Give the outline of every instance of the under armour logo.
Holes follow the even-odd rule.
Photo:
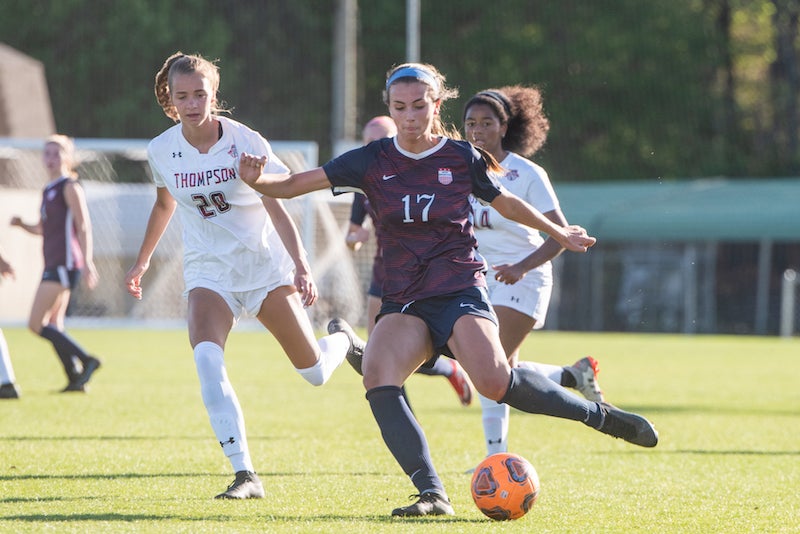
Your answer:
[[[173,158],[182,158],[182,153],[180,152],[173,152],[172,155]]]
[[[513,296],[509,298],[512,302],[516,302],[519,303],[520,301],[519,297],[515,297]]]
[[[224,447],[225,444],[234,444],[235,442],[235,441],[234,437],[229,437],[228,440],[219,442],[221,447]]]
[[[502,438],[497,439],[499,440],[495,440],[487,439],[487,443],[490,445],[495,444],[499,444],[503,442]]]

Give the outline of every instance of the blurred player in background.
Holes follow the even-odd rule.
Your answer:
[[[86,286],[93,290],[99,279],[93,260],[92,227],[83,189],[74,170],[75,166],[74,141],[65,135],[54,135],[47,138],[43,151],[43,159],[50,181],[44,189],[39,221],[34,224],[26,224],[17,216],[12,218],[11,225],[43,238],[44,270],[42,279],[35,296],[28,324],[31,331],[51,342],[62,364],[69,382],[62,392],[84,392],[87,383],[101,364],[99,359],[90,355],[67,334],[64,327],[64,321],[72,291],[78,284],[83,273]]]
[[[422,367],[416,372],[433,376],[445,376],[454,389],[462,405],[467,406],[471,404],[472,398],[472,385],[456,360],[440,356],[431,367]],[[346,236],[346,243],[352,250],[356,251],[370,238],[370,230],[364,227],[364,223],[369,211],[369,203],[364,195],[360,193],[355,193],[351,209],[348,232]],[[372,275],[368,291],[367,302],[368,336],[372,331],[381,303],[381,287],[384,279],[383,264],[380,247],[376,247],[376,253],[373,259]],[[376,116],[366,123],[362,132],[363,144],[368,144],[373,141],[384,138],[396,136],[397,130],[394,121],[388,116]],[[410,401],[406,394],[406,402]]]
[[[543,328],[553,286],[551,261],[565,249],[552,238],[544,239],[538,231],[505,218],[490,205],[483,204],[473,198],[474,228],[479,253],[488,261],[487,281],[489,296],[498,318],[500,339],[512,367],[519,365],[536,371],[565,387],[576,388],[590,401],[603,402],[604,398],[597,379],[598,365],[592,357],[583,357],[571,366],[559,366],[519,360],[519,349],[531,330]],[[544,114],[540,90],[535,87],[512,86],[482,91],[471,97],[465,106],[463,119],[466,139],[491,154],[503,168],[500,180],[501,185],[536,208],[556,225],[568,226],[545,169],[522,156],[531,156],[545,144],[550,122]],[[507,451],[509,406],[479,395],[488,455]]]
[[[363,191],[375,215],[386,272],[381,309],[363,354],[363,382],[370,407],[388,449],[419,492],[415,503],[392,510],[394,516],[452,515],[454,511],[433,464],[426,437],[400,393],[406,379],[436,353],[457,358],[480,394],[524,411],[575,420],[606,434],[649,448],[657,444],[657,433],[648,420],[610,405],[585,400],[530,369],[509,366],[486,289],[484,260],[477,255],[469,198],[471,194],[494,206],[502,215],[552,235],[566,249],[585,252],[596,241],[581,227],[556,225],[518,197],[505,190],[488,174],[501,172],[495,159],[464,141],[458,141],[458,132],[444,125],[439,114],[443,102],[458,95],[456,90],[446,86],[444,77],[431,65],[414,63],[398,65],[387,72],[384,100],[399,130],[395,138],[383,139],[346,153],[316,169],[289,175],[262,174],[268,158],[243,153],[239,166],[241,178],[263,194],[286,199],[332,186],[334,194]],[[340,330],[346,332],[357,346],[361,344],[347,324],[340,321]]]
[[[264,489],[254,469],[247,442],[243,413],[225,368],[224,349],[229,332],[243,314],[254,316],[275,336],[298,373],[313,386],[323,385],[344,359],[352,344],[346,334],[338,333],[316,340],[305,307],[313,304],[319,296],[296,227],[280,201],[259,195],[238,178],[237,171],[240,154],[245,151],[269,158],[269,172],[288,172],[288,168],[273,154],[269,143],[257,132],[218,113],[224,111],[217,96],[220,81],[218,67],[204,57],[177,53],[169,57],[156,75],[155,90],[157,101],[168,117],[177,123],[150,142],[147,153],[157,192],[138,257],[124,279],[129,294],[142,299],[142,281],[156,247],[177,208],[183,227],[185,295],[188,299],[188,328],[203,401],[214,432],[235,473],[235,479],[217,499],[263,498]]]
[[[0,399],[14,399],[19,398],[19,392],[15,382],[16,380],[10,357],[8,346],[2,330],[0,328]],[[11,265],[0,254],[0,279],[7,278],[14,278],[15,274]]]

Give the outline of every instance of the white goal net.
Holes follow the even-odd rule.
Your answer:
[[[185,318],[186,303],[183,297],[182,254],[179,219],[175,216],[158,246],[144,281],[145,296],[140,302],[126,294],[123,277],[135,259],[155,197],[146,157],[147,140],[75,139],[79,164],[77,170],[85,191],[93,228],[95,261],[101,278],[98,287],[92,292],[81,286],[73,295],[69,315],[73,317],[109,319],[157,324]],[[369,280],[374,243],[369,243],[354,255],[345,245],[344,238],[352,196],[346,195],[334,198],[327,190],[284,201],[301,234],[321,297],[308,311],[315,327],[322,327],[331,316],[342,316],[356,324],[364,324],[365,292]],[[26,199],[27,212],[12,211],[31,224],[38,219],[38,207],[41,191],[48,180],[41,161],[42,140],[0,138],[0,195]],[[318,165],[318,146],[312,141],[270,141],[275,152],[294,172]],[[41,262],[40,258],[21,258],[3,242],[5,256],[12,256],[19,279],[24,270]],[[0,235],[5,237],[11,231],[22,235],[22,230],[6,228]],[[8,319],[10,309],[4,309],[0,317]],[[38,283],[41,270],[32,274]],[[18,243],[21,237],[15,235],[14,242]]]

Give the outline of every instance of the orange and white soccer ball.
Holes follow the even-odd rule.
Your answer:
[[[471,492],[474,502],[484,515],[496,520],[508,520],[517,519],[525,515],[531,508],[537,499],[540,491],[539,476],[529,461],[518,455],[510,453],[497,453],[487,457],[476,467],[471,480]]]

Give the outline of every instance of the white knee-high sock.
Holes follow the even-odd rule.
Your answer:
[[[247,444],[244,419],[240,405],[229,379],[225,368],[222,348],[213,342],[201,342],[194,347],[194,357],[200,384],[202,398],[213,430],[225,454],[229,459],[234,471],[254,471]]]
[[[508,446],[507,442],[508,438],[509,420],[509,406],[487,398],[479,394],[478,395],[482,409],[482,419],[487,447],[487,455],[508,451]]]
[[[517,366],[533,370],[545,376],[552,381],[560,385],[562,374],[564,370],[563,366],[560,366],[529,361],[520,361]]]
[[[15,377],[10,358],[9,350],[2,330],[0,330],[0,384],[15,383]]]
[[[349,340],[346,334],[336,333],[319,339],[318,343],[320,350],[320,355],[316,364],[308,368],[300,369],[295,369],[306,381],[315,386],[320,386],[327,382],[330,377],[335,370],[343,361],[350,346]]]

